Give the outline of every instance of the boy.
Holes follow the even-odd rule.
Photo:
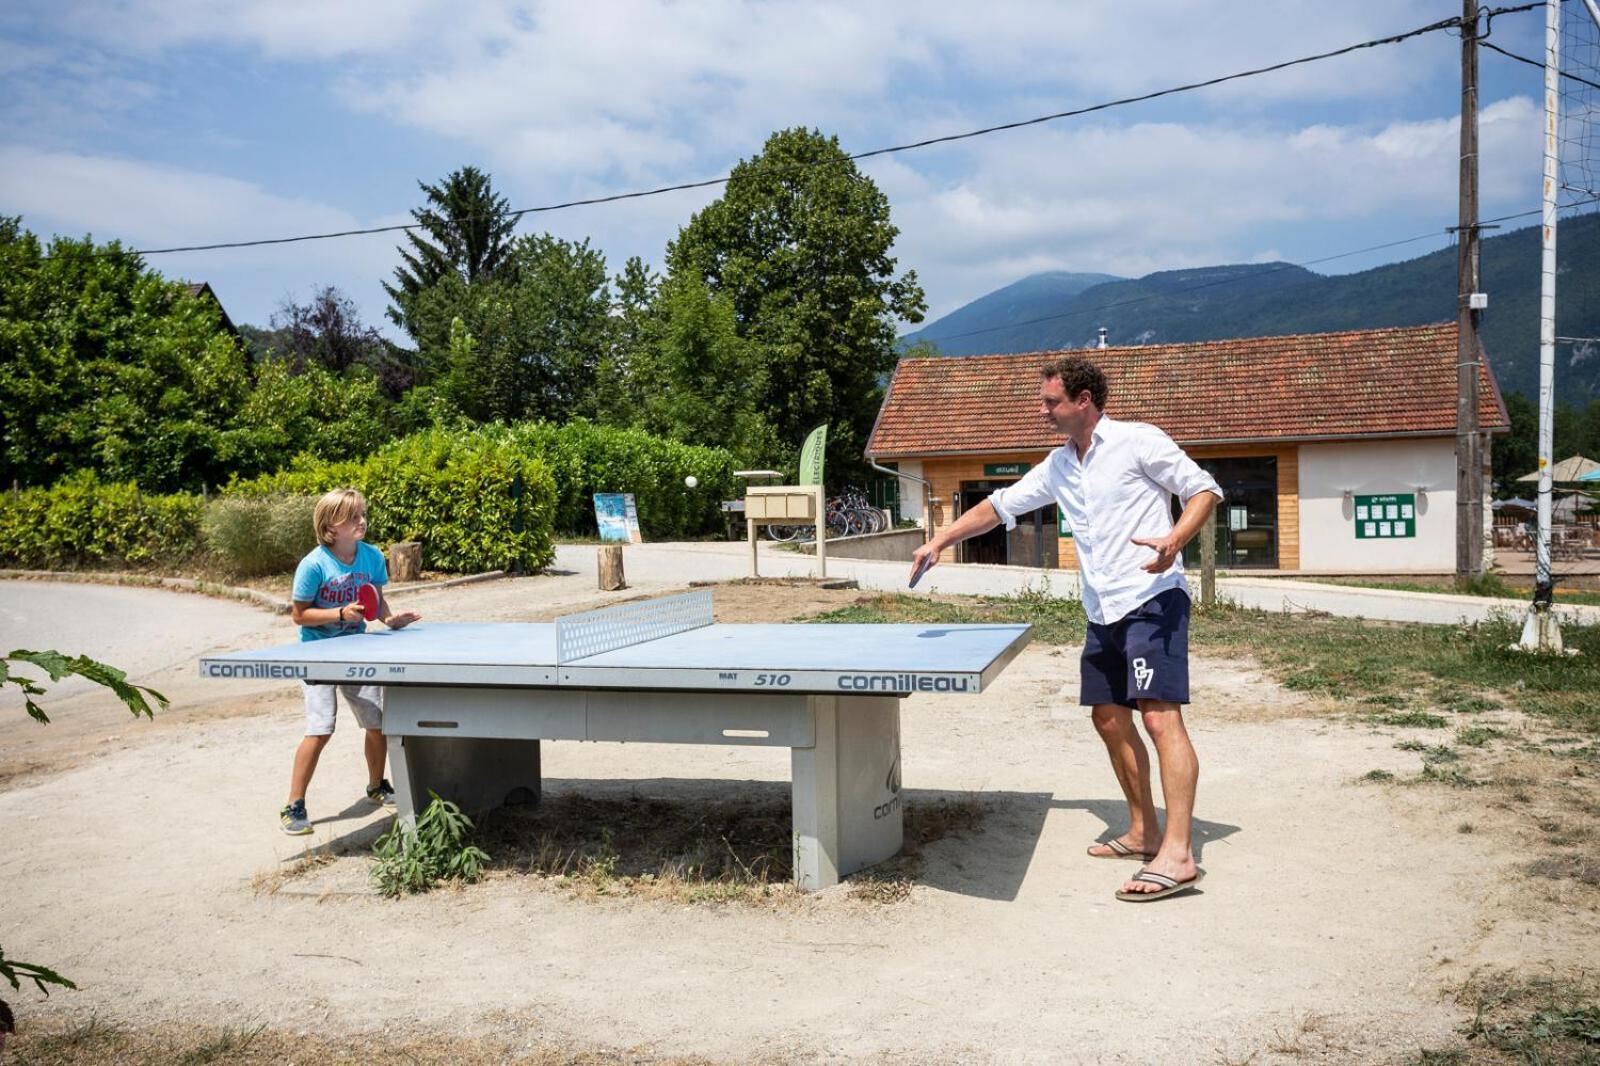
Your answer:
[[[366,501],[356,489],[333,489],[318,500],[312,517],[318,544],[297,566],[292,593],[292,618],[301,628],[301,641],[327,639],[365,631],[367,619],[358,594],[363,585],[373,585],[378,591],[378,616],[390,629],[399,629],[421,618],[416,612],[391,613],[381,590],[388,577],[383,554],[364,541],[367,523]],[[320,756],[335,729],[337,692],[341,694],[365,733],[365,752],[369,781],[365,796],[375,805],[394,806],[393,788],[383,775],[387,744],[381,731],[383,688],[372,685],[340,685],[308,682],[304,684],[307,732],[295,753],[288,804],[279,812],[283,831],[293,836],[313,833],[304,797]]]

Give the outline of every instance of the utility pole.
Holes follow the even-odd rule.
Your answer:
[[[1479,431],[1480,379],[1480,353],[1479,322],[1484,299],[1479,293],[1477,48],[1478,34],[1478,0],[1463,0],[1462,37],[1458,252],[1458,396],[1456,426],[1456,585],[1469,583],[1484,573],[1482,442]]]

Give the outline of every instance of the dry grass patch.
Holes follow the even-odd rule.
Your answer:
[[[575,794],[547,795],[537,806],[493,811],[481,820],[472,839],[491,856],[487,867],[492,875],[531,877],[584,898],[610,897],[665,900],[678,903],[792,905],[806,898],[793,887],[791,812],[786,790],[774,786],[767,795],[754,798],[688,801],[635,794],[619,798],[598,798]],[[849,898],[886,905],[908,899],[922,869],[926,844],[979,829],[985,808],[974,796],[905,802],[905,844],[899,855],[849,879]]]
[[[1314,1011],[1304,1013],[1289,1029],[1276,1029],[1273,1041],[1266,1046],[1266,1050],[1278,1055],[1296,1057],[1309,1055],[1323,1057],[1350,1050],[1337,1035],[1328,1016]]]
[[[224,1063],[234,1066],[271,1066],[293,1062],[326,1064],[330,1066],[364,1066],[376,1062],[406,1063],[415,1066],[620,1066],[624,1064],[653,1064],[657,1066],[710,1066],[711,1060],[695,1057],[659,1055],[647,1047],[590,1049],[544,1041],[534,1033],[518,1039],[399,1033],[388,1030],[337,1037],[269,1029],[261,1022],[222,1027],[177,1024],[129,1025],[52,1014],[28,1019],[8,1044],[9,1061],[21,1066],[123,1066],[134,1064],[177,1066]]]
[[[1423,1049],[1410,1061],[1417,1066],[1501,1064],[1600,1064],[1600,982],[1591,974],[1529,976],[1503,971],[1476,974],[1454,993],[1455,1002],[1473,1014],[1461,1029],[1462,1043],[1442,1049]]]
[[[274,869],[258,871],[251,879],[251,888],[255,895],[273,895],[288,884],[334,862],[336,857],[331,848],[326,845],[312,848],[288,863]]]

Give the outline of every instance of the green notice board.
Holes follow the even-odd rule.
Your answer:
[[[985,464],[983,468],[985,477],[1006,476],[1015,476],[1019,477],[1028,472],[1030,464],[1023,462],[1010,463]]]
[[[1390,494],[1386,495],[1358,495],[1354,497],[1354,519],[1357,539],[1381,539],[1412,538],[1416,537],[1416,515],[1415,494]]]

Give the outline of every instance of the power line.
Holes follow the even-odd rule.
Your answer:
[[[1405,32],[1283,62],[1138,95],[1013,122],[847,155],[849,161],[866,159],[1013,130],[1143,102],[1354,53],[1361,50],[1399,43],[1425,34],[1460,27],[1460,17],[1440,21]],[[140,255],[144,256],[266,246],[396,232],[429,228],[420,222],[284,237],[149,249],[90,252],[89,257]],[[514,222],[527,215],[617,202],[727,184],[731,174],[715,178],[520,209],[509,213]],[[774,167],[779,173],[837,164],[832,160]],[[437,221],[429,225],[458,225],[481,220],[475,216]],[[1496,10],[1490,13],[1507,13],[1539,7],[1543,3]]]
[[[1541,69],[1545,67],[1544,63],[1514,53],[1484,40],[1480,40],[1479,44],[1484,47],[1516,61]],[[1600,84],[1564,70],[1557,72],[1560,77],[1568,79],[1596,89],[1600,89]]]

